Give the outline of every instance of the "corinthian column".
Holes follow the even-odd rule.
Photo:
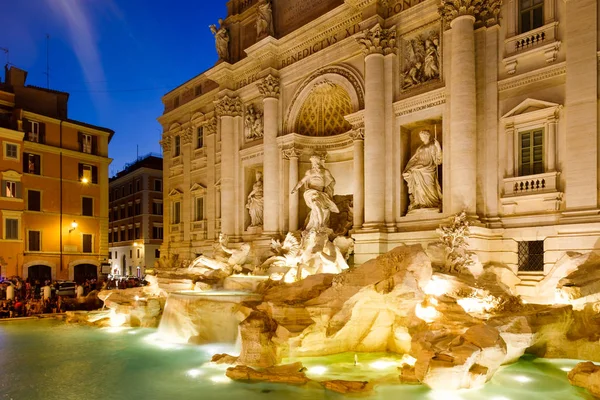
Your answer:
[[[476,108],[476,81],[474,25],[491,25],[496,23],[501,3],[496,1],[484,2],[480,0],[441,0],[440,14],[444,20],[451,27],[450,70],[450,75],[447,80],[450,84],[450,163],[451,167],[448,172],[450,183],[450,197],[449,208],[451,213],[457,213],[463,210],[472,215],[476,213],[476,202],[477,192],[476,187],[477,165]]]
[[[234,133],[234,117],[241,116],[242,110],[242,105],[238,97],[233,98],[226,96],[215,102],[216,113],[221,120],[221,232],[230,235],[235,235],[235,219],[236,211],[234,178],[235,180],[235,172],[233,167],[235,158]]]
[[[387,117],[385,111],[386,89],[384,59],[385,55],[395,52],[396,32],[395,27],[390,29],[384,29],[378,24],[372,28],[363,32],[356,37],[365,55],[365,90],[364,137],[364,191],[365,195],[364,214],[364,228],[369,229],[375,229],[383,227],[385,219],[386,159],[385,121]]]
[[[359,127],[350,131],[350,135],[353,140],[353,223],[353,229],[357,230],[361,228],[364,220],[364,143],[364,127]]]
[[[191,222],[193,219],[193,210],[192,199],[190,190],[191,184],[191,174],[192,148],[192,143],[193,135],[192,128],[188,127],[181,133],[181,139],[183,166],[184,191],[181,212],[184,232],[183,239],[189,251],[189,246],[191,226]]]
[[[298,166],[300,151],[293,147],[292,148],[284,150],[284,157],[289,160],[289,192],[291,193],[295,187],[298,181],[299,168]],[[299,199],[298,192],[289,195],[289,231],[293,232],[298,230],[298,213]]]
[[[279,98],[280,91],[279,86],[279,78],[269,75],[257,84],[259,92],[263,95],[264,111],[264,129],[263,150],[264,154],[263,161],[264,203],[264,219],[263,232],[266,234],[276,234],[279,229],[279,157],[280,159],[278,144],[277,146]]]

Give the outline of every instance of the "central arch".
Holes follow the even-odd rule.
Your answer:
[[[289,106],[285,121],[284,133],[297,133],[310,136],[331,136],[346,132],[351,128],[343,117],[356,112],[364,108],[364,89],[358,74],[346,66],[330,66],[318,70],[312,74],[300,84]]]

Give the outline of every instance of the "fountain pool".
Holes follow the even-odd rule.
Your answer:
[[[324,390],[316,384],[305,387],[262,383],[248,384],[231,381],[225,375],[226,366],[209,363],[212,354],[231,350],[231,348],[208,345],[198,346],[166,343],[157,339],[157,329],[103,329],[67,324],[54,320],[26,320],[15,322],[0,322],[0,399],[29,400],[78,400],[82,398],[112,400],[139,398],[158,400],[175,398],[179,400],[194,399],[216,400],[239,399],[249,400],[260,399],[343,399],[348,397]],[[569,384],[566,374],[578,362],[573,360],[554,360],[525,357],[517,363],[501,368],[483,389],[445,393],[432,391],[423,386],[397,385],[379,385],[372,394],[361,398],[368,399],[437,400],[503,400],[594,399],[590,394]],[[290,361],[302,361],[312,378],[339,379],[350,375],[355,378],[375,374],[389,374],[394,372],[394,356],[381,354],[358,354],[358,368],[353,368],[354,354],[346,353],[327,357],[294,359]]]

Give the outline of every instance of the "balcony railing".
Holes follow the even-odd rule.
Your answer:
[[[504,196],[518,196],[542,193],[558,192],[558,180],[559,172],[549,172],[547,173],[518,177],[504,178]]]
[[[192,222],[192,230],[193,232],[202,231],[206,231],[207,229],[207,222],[206,220],[202,220],[200,221],[196,221]]]
[[[505,44],[506,56],[511,56],[524,51],[546,44],[551,43],[556,41],[556,37],[558,22],[553,22],[535,29],[512,37],[505,40]]]

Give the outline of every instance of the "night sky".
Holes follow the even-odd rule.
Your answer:
[[[9,63],[29,72],[27,84],[46,87],[46,34],[50,35],[49,45],[50,89],[70,92],[69,107],[69,118],[109,128],[116,132],[109,149],[109,156],[114,159],[108,170],[111,176],[136,159],[136,145],[140,156],[150,152],[160,153],[161,128],[157,121],[163,110],[161,98],[164,94],[214,65],[217,59],[213,36],[207,26],[226,16],[225,0],[0,0],[0,47],[9,49]],[[6,55],[0,51],[0,64],[6,64]],[[0,72],[4,82],[4,68]]]

